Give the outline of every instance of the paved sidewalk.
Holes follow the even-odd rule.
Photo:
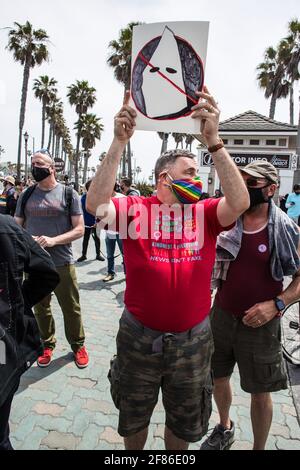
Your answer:
[[[46,370],[34,366],[23,376],[20,387],[14,400],[11,415],[11,438],[13,446],[17,449],[92,449],[115,450],[124,448],[122,439],[117,432],[118,415],[110,396],[107,374],[110,360],[115,351],[115,338],[118,327],[118,321],[122,312],[125,284],[121,264],[121,257],[117,258],[117,277],[111,282],[106,284],[100,281],[106,272],[106,263],[94,260],[94,247],[91,239],[88,260],[78,265],[78,276],[87,347],[90,354],[90,366],[82,371],[74,365],[72,354],[63,333],[62,315],[55,298],[53,303],[57,332],[57,345],[51,365]],[[273,393],[274,413],[272,429],[268,440],[267,449],[300,449],[300,430],[291,393],[287,391]],[[233,450],[251,449],[252,438],[249,395],[240,390],[238,376],[235,371],[233,383],[234,394],[231,416],[236,425],[236,440],[232,447]],[[152,419],[146,449],[163,449],[164,411],[159,401]],[[210,425],[212,429],[217,421],[217,414],[214,407]],[[74,248],[76,257],[80,256],[81,242],[76,242]],[[190,445],[190,449],[199,449],[201,442]]]

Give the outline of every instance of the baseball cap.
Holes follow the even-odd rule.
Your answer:
[[[270,163],[267,161],[261,160],[257,160],[252,162],[243,168],[241,168],[241,171],[250,175],[251,176],[258,178],[265,178],[272,182],[276,184],[279,182],[278,175],[276,168]]]

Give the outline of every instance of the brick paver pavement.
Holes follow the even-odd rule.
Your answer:
[[[75,366],[69,346],[64,336],[62,317],[56,298],[53,302],[54,312],[57,329],[57,345],[51,365],[46,370],[34,366],[23,376],[20,387],[14,400],[11,415],[11,439],[15,449],[95,449],[116,450],[124,448],[122,439],[117,432],[118,413],[111,400],[107,375],[110,360],[115,351],[115,338],[118,327],[118,321],[122,311],[125,285],[121,264],[121,258],[117,258],[117,277],[111,282],[106,284],[100,281],[106,272],[106,263],[94,260],[94,247],[91,239],[89,250],[89,260],[78,265],[78,275],[83,316],[86,335],[86,345],[90,354],[90,364],[88,368],[80,370]],[[268,440],[267,449],[300,449],[300,430],[290,390],[273,393],[274,407],[274,415],[271,433]],[[236,425],[236,440],[231,449],[251,449],[252,436],[250,416],[250,397],[240,389],[237,371],[233,378],[233,388],[234,392],[231,416]],[[146,449],[163,449],[164,412],[160,400],[152,418]],[[215,406],[209,428],[213,428],[217,421]],[[77,258],[80,254],[80,242],[76,242],[74,248]],[[200,442],[190,446],[191,449],[199,449]]]

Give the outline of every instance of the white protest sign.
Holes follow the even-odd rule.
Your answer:
[[[202,89],[204,82],[204,77],[207,49],[209,22],[167,22],[140,25],[133,27],[131,97],[130,104],[137,112],[136,129],[166,132],[174,132],[196,134],[200,134],[199,121],[190,117],[192,107],[197,103],[199,98],[195,92]]]

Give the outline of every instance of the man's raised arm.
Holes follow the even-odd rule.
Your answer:
[[[231,225],[244,212],[249,208],[250,203],[248,190],[238,169],[226,149],[224,147],[212,152],[213,161],[221,183],[224,196],[218,205],[217,214],[220,224],[224,227]],[[215,147],[220,141],[218,131],[220,111],[214,98],[209,94],[208,89],[204,86],[204,92],[198,93],[202,99],[193,109],[192,118],[200,118],[201,122],[201,131],[208,147]]]
[[[118,169],[122,155],[128,141],[132,136],[134,132],[135,121],[136,113],[134,109],[128,106],[130,95],[127,91],[126,94],[123,106],[120,111],[115,117],[114,124],[114,139],[101,165],[98,169],[87,194],[86,207],[88,212],[96,215],[97,209],[100,205],[107,205],[109,213],[114,211],[114,207],[112,203],[110,203],[116,179]],[[109,214],[105,214],[112,216],[113,214]]]

